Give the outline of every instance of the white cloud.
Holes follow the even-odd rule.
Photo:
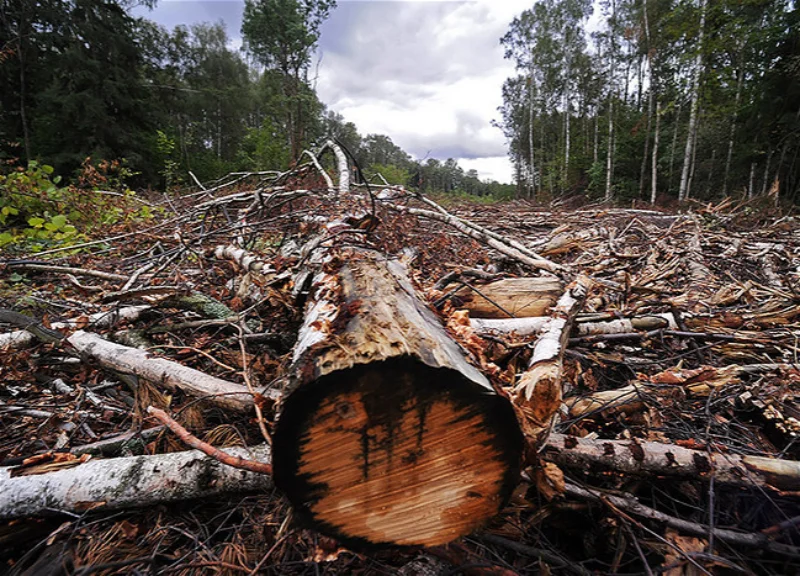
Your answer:
[[[513,167],[507,155],[501,155],[503,156],[474,158],[458,158],[459,165],[466,171],[473,169],[478,171],[479,178],[486,181],[491,180],[495,180],[502,183],[507,183],[511,182],[513,171]]]
[[[321,101],[356,124],[361,134],[384,133],[415,157],[457,158],[465,169],[477,168],[482,176],[508,182],[512,176],[510,164],[504,158],[506,146],[500,130],[491,126],[492,120],[499,119],[498,107],[502,104],[501,85],[514,71],[511,62],[504,60],[499,38],[505,33],[511,20],[533,4],[533,0],[412,0],[340,0],[323,26],[318,55],[321,59],[316,85]],[[243,0],[160,0],[154,11],[136,10],[137,14],[154,19],[167,26],[222,20],[226,22],[232,46],[239,47]]]
[[[322,101],[357,125],[362,133],[384,133],[415,157],[462,158],[461,163],[466,169],[468,160],[484,176],[508,183],[512,176],[510,164],[504,158],[506,147],[503,134],[490,123],[500,117],[497,108],[502,104],[501,85],[514,72],[512,63],[503,59],[503,49],[498,42],[513,17],[530,6],[530,1],[505,1],[479,0],[470,2],[353,2],[343,1],[324,26],[321,42],[322,61],[317,87]]]

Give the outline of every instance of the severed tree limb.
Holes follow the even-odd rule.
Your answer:
[[[712,390],[718,390],[726,386],[740,383],[739,376],[746,374],[757,374],[774,371],[800,370],[800,365],[792,364],[759,364],[735,365],[720,367],[703,366],[694,370],[668,370],[652,377],[651,380],[634,381],[620,388],[596,392],[589,395],[571,398],[566,401],[570,417],[577,418],[596,412],[616,409],[629,411],[641,408],[643,404],[642,398],[644,394],[668,394],[678,386],[695,397],[707,397]]]
[[[731,545],[759,548],[778,554],[800,558],[800,548],[774,542],[766,534],[738,532],[733,530],[716,528],[709,529],[709,526],[688,521],[666,514],[642,504],[634,497],[620,497],[596,490],[587,489],[568,482],[566,486],[566,494],[587,500],[604,503],[617,511],[621,510],[630,514],[665,524],[684,533],[707,538],[710,529],[713,533],[714,538]]]
[[[323,145],[318,152],[318,155],[322,153],[326,148],[329,148],[333,151],[337,161],[337,169],[339,173],[339,193],[348,193],[350,190],[350,173],[346,156],[341,147],[332,140],[327,140]]]
[[[497,241],[505,244],[531,258],[539,260],[545,258],[513,238],[505,237],[489,229],[454,215],[437,203],[424,195],[420,194],[415,197],[449,219],[456,221],[474,230],[479,233]]]
[[[75,467],[38,475],[11,477],[12,469],[0,467],[0,519],[8,519],[64,513],[80,514],[95,508],[106,510],[147,507],[155,504],[217,495],[227,493],[264,491],[272,488],[272,478],[267,475],[234,468],[220,463],[197,450],[152,456],[141,456],[89,461]],[[223,451],[233,457],[256,458],[260,461],[269,462],[271,453],[268,445],[250,448],[228,448]]]
[[[653,315],[596,322],[582,322],[580,315],[576,318],[572,333],[579,337],[592,335],[630,333],[663,329],[670,326],[669,320],[665,317]],[[470,320],[472,327],[479,336],[498,336],[514,334],[521,336],[530,336],[538,334],[544,329],[550,319],[549,317],[538,316],[525,318],[491,319],[475,318]]]
[[[587,439],[558,434],[551,434],[541,454],[543,458],[566,468],[584,470],[593,465],[628,474],[686,477],[704,480],[714,479],[715,483],[744,487],[756,487],[773,490],[800,491],[800,462],[766,457],[732,454],[711,453],[658,442],[639,442],[635,440],[609,440]]]
[[[82,331],[78,331],[65,340],[83,357],[90,359],[105,368],[138,376],[153,383],[165,386],[170,389],[179,389],[192,396],[204,398],[221,407],[241,412],[251,410],[255,399],[245,386],[217,378],[169,360],[156,357],[148,352],[110,342],[94,334]]]
[[[46,264],[42,262],[21,261],[16,263],[12,261],[5,266],[9,270],[39,271],[44,272],[53,272],[83,276],[88,276],[106,280],[119,281],[126,281],[129,277],[124,275],[95,270]]]
[[[312,163],[324,179],[326,183],[329,190],[334,190],[334,185],[332,179],[320,164],[318,158],[314,154],[307,150],[304,150],[302,155],[307,155],[310,159]]]
[[[563,357],[574,320],[581,307],[592,284],[591,280],[584,276],[580,276],[569,285],[557,303],[550,318],[535,345],[528,369],[514,388],[515,403],[521,407],[526,416],[536,428],[544,429],[549,427],[552,418],[561,404],[562,390]]]
[[[467,225],[464,221],[453,216],[433,211],[397,205],[389,203],[390,208],[399,212],[406,213],[447,223],[466,235],[529,267],[543,270],[559,276],[569,276],[568,270],[563,266],[539,256],[535,257],[525,253],[503,241],[498,240],[485,233]]]
[[[268,263],[258,256],[248,251],[233,245],[228,245],[224,246],[218,246],[212,251],[216,258],[230,260],[234,262],[246,271],[250,272],[266,274],[266,273],[275,272]]]
[[[192,434],[167,414],[165,411],[150,405],[146,411],[153,416],[166,426],[182,441],[188,446],[204,453],[210,457],[222,463],[232,467],[261,474],[272,475],[272,464],[255,461],[243,458],[239,456],[229,454],[201,440]]]
[[[51,330],[62,330],[75,328],[84,324],[96,328],[106,328],[124,320],[135,320],[152,307],[146,305],[142,305],[114,309],[62,322],[55,322],[51,324]],[[2,334],[0,334],[0,349],[20,349],[31,345],[37,337],[35,333],[40,323],[32,318],[26,316],[27,320],[26,324],[22,325],[23,330]],[[12,322],[4,318],[7,311],[0,309],[0,321]],[[23,316],[15,312],[18,320]],[[19,323],[14,323],[19,326]]]

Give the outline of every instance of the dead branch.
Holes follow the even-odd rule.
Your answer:
[[[60,514],[80,514],[93,509],[114,510],[151,506],[160,503],[219,495],[227,493],[264,491],[272,487],[271,476],[229,467],[197,451],[192,451],[150,456],[141,456],[90,461],[71,468],[37,475],[13,477],[13,468],[0,468],[0,519]],[[252,458],[268,463],[270,457],[269,446],[258,446],[251,448],[228,448],[224,450],[231,457]]]

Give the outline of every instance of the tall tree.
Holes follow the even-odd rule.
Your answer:
[[[283,94],[286,101],[286,120],[291,158],[295,161],[299,156],[308,131],[308,125],[312,114],[307,96],[307,74],[313,50],[319,37],[320,25],[336,5],[335,0],[246,0],[243,19],[242,31],[247,48],[265,68],[278,70],[283,75]]]

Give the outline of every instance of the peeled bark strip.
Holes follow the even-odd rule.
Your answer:
[[[13,468],[0,468],[0,519],[10,519],[31,516],[52,515],[61,512],[81,514],[90,509],[116,510],[217,495],[225,493],[263,491],[272,488],[272,479],[268,476],[226,466],[197,450],[152,456],[141,456],[90,461],[75,467],[38,475],[12,477]],[[223,450],[230,455],[267,462],[270,458],[270,449],[266,445],[250,448],[230,448]]]
[[[564,284],[556,278],[526,277],[502,279],[482,285],[476,285],[475,289],[464,287],[457,291],[455,295],[460,301],[458,307],[468,309],[472,318],[510,318],[509,313],[518,318],[547,315],[556,303],[564,288]]]
[[[522,437],[509,401],[495,393],[486,378],[466,360],[463,352],[414,290],[401,264],[377,253],[359,249],[347,249],[340,253],[329,250],[322,270],[315,275],[295,353],[291,379],[273,438],[275,484],[286,493],[299,516],[308,524],[346,543],[436,546],[471,532],[495,515],[508,499],[519,475]]]
[[[536,343],[528,369],[522,376],[515,388],[515,402],[536,427],[547,428],[552,417],[560,406],[562,395],[561,384],[563,369],[563,357],[574,320],[581,308],[591,285],[591,279],[581,276],[569,285],[559,300],[548,323]]]
[[[246,386],[217,378],[169,360],[156,357],[148,352],[110,342],[94,334],[79,331],[66,339],[82,356],[89,358],[105,368],[134,375],[173,390],[179,389],[192,396],[204,398],[208,401],[225,408],[238,411],[247,411],[253,408],[253,398]]]
[[[689,477],[695,479],[709,479],[713,476],[715,482],[734,486],[763,488],[775,490],[792,491],[800,490],[800,462],[763,457],[713,453],[685,448],[677,445],[652,442],[641,442],[630,440],[592,440],[557,434],[551,434],[542,453],[543,458],[566,468],[585,470],[590,466],[597,465],[618,472],[632,474]]]

